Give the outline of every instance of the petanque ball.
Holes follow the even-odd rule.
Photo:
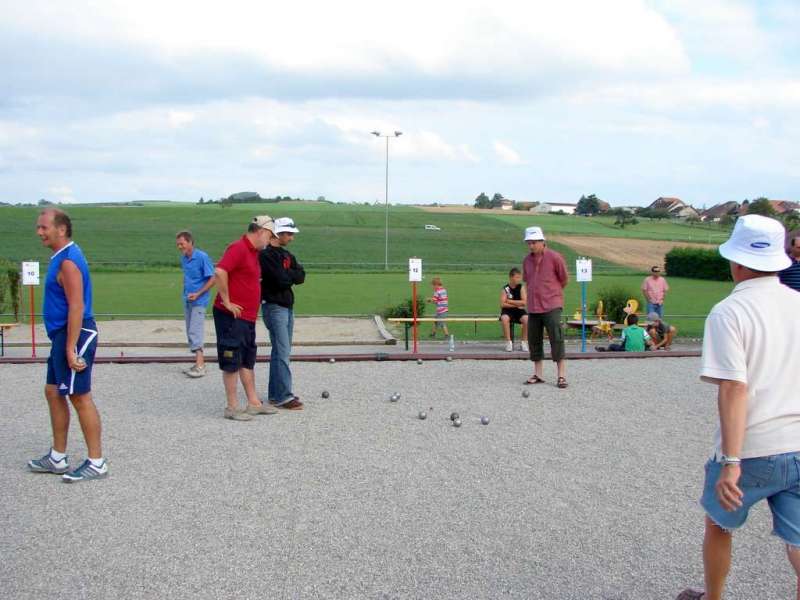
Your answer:
[[[460,418],[456,418],[453,422],[453,426],[456,427],[461,427],[462,423],[461,419]]]
[[[447,356],[446,359],[447,362],[452,362],[453,358],[451,356]]]
[[[450,416],[451,421],[454,421],[461,418],[457,412],[452,412]]]
[[[421,420],[425,420],[427,417],[427,413],[424,411],[420,411],[418,414],[418,418]]]
[[[522,397],[527,398],[530,396],[530,392],[528,390],[524,390],[522,393]]]
[[[328,391],[323,391],[321,395],[322,398],[326,399],[330,397],[330,395]]]
[[[332,364],[336,362],[335,358],[331,357],[329,360],[330,363]]]
[[[399,401],[400,397],[400,395],[398,394],[392,394],[390,397],[390,401],[392,402],[396,402]]]
[[[417,359],[417,363],[418,365],[422,365],[423,364],[423,360],[421,359]]]
[[[490,419],[486,416],[482,416],[481,419],[481,424],[486,425],[488,425],[490,421]]]

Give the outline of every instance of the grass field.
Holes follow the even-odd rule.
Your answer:
[[[405,275],[398,273],[318,273],[310,275],[306,283],[296,289],[296,315],[367,314],[381,313],[382,309],[411,297],[410,286]],[[96,273],[93,277],[95,311],[98,315],[111,314],[146,315],[182,314],[180,299],[182,280],[180,271],[163,272]],[[731,283],[670,278],[671,290],[666,302],[667,319],[679,327],[681,335],[696,337],[702,334],[704,318],[678,317],[672,319],[669,315],[692,315],[702,317],[731,290]],[[500,289],[506,280],[504,272],[499,271],[451,273],[442,276],[449,293],[451,314],[497,314]],[[589,305],[594,304],[598,290],[613,285],[622,285],[636,295],[642,279],[640,275],[599,275],[588,286]],[[499,327],[493,324],[480,324],[476,335],[472,324],[454,324],[452,330],[458,339],[492,339],[498,335]],[[571,315],[580,305],[580,286],[572,281],[565,290],[565,314]],[[418,288],[421,294],[430,295],[430,284],[424,283]],[[41,301],[41,290],[37,290],[37,300]]]
[[[315,270],[382,270],[384,263],[384,211],[382,207],[295,202],[257,205],[237,205],[224,209],[217,205],[184,204],[106,207],[78,206],[68,209],[74,221],[75,237],[97,270],[101,265],[107,269],[122,265],[148,268],[178,265],[178,258],[174,246],[174,232],[188,228],[194,232],[199,246],[218,259],[227,244],[242,234],[250,217],[260,213],[293,217],[302,231],[292,248],[308,267]],[[565,216],[503,215],[495,213],[433,213],[413,207],[390,207],[389,259],[393,269],[403,271],[409,256],[421,256],[428,268],[445,271],[484,270],[513,265],[520,261],[526,250],[521,240],[523,227],[534,223],[542,225],[547,233],[693,241],[718,241],[725,235],[717,229],[663,222],[644,223],[621,230],[607,217],[589,218]],[[38,210],[34,208],[0,207],[0,255],[13,260],[46,260],[48,254],[33,233]],[[598,259],[594,264],[597,271],[631,271]],[[575,252],[554,242],[553,247],[563,253],[569,264],[574,262]],[[441,231],[425,231],[424,224],[440,226]]]

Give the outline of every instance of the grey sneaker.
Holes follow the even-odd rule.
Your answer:
[[[41,473],[63,474],[69,470],[68,461],[66,457],[57,462],[53,460],[49,452],[41,458],[28,461],[28,467],[32,472]]]
[[[692,588],[686,588],[677,596],[676,600],[701,600],[704,596],[704,591]]]
[[[259,415],[267,415],[276,414],[279,412],[278,409],[268,403],[263,403],[258,406],[248,405],[245,410],[245,414],[254,416]]]
[[[197,367],[197,365],[193,365],[192,367],[184,371],[187,376],[191,378],[198,378],[202,377],[206,375],[206,366],[201,367]]]
[[[108,474],[108,470],[107,461],[104,460],[102,465],[99,467],[94,466],[90,460],[86,459],[79,467],[72,471],[64,473],[61,480],[66,483],[105,478]]]
[[[224,410],[224,418],[236,421],[249,421],[254,418],[249,414],[244,411],[237,409],[231,409],[226,407]]]

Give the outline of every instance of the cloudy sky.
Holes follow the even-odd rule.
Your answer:
[[[402,137],[391,140],[390,201],[469,203],[482,191],[521,200],[573,201],[592,192],[616,205],[644,204],[661,195],[677,196],[698,206],[765,195],[777,199],[800,199],[800,5],[797,1],[740,2],[736,0],[484,1],[315,1],[274,2],[182,0],[0,1],[0,200],[9,202],[168,199],[190,201],[243,191],[348,201],[383,201],[384,143],[368,132],[402,130]]]

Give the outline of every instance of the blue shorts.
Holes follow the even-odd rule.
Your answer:
[[[97,343],[97,327],[94,319],[85,319],[80,330],[76,351],[78,355],[85,360],[87,365],[84,370],[77,372],[69,368],[66,355],[67,328],[65,327],[56,331],[51,337],[51,349],[47,364],[47,385],[56,385],[60,395],[84,394],[91,391],[91,377]]]
[[[791,546],[800,547],[800,452],[796,452],[763,457],[743,459],[741,465],[741,475],[738,485],[744,494],[741,507],[731,512],[725,510],[720,504],[715,492],[715,486],[722,468],[722,464],[712,459],[705,464],[706,475],[703,495],[700,502],[710,519],[725,531],[740,528],[745,522],[750,508],[761,500],[767,499],[773,518],[773,533]]]

